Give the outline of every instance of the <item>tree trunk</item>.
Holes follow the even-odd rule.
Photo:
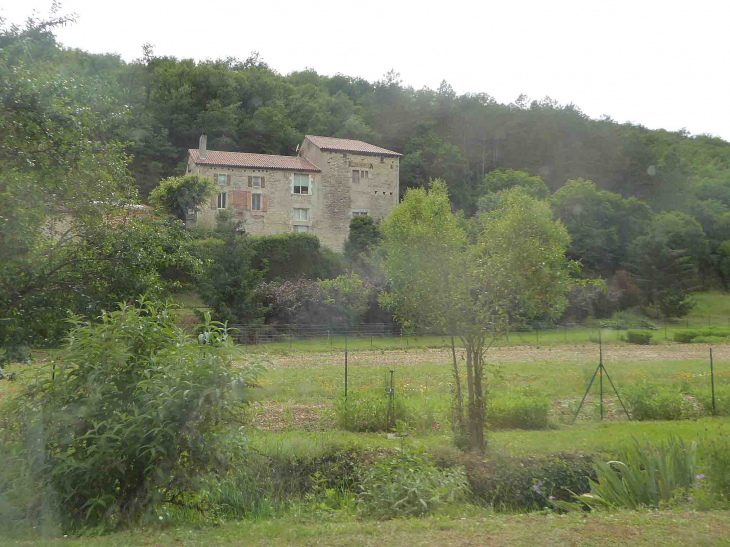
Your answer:
[[[469,450],[480,453],[484,452],[483,433],[483,422],[484,424],[483,412],[480,412],[478,401],[482,398],[477,398],[476,389],[476,374],[475,365],[478,358],[475,351],[475,341],[472,335],[464,338],[465,343],[467,362],[468,402],[468,446]]]
[[[484,432],[486,407],[482,379],[483,381],[484,349],[484,336],[479,336],[473,353],[474,371],[475,414],[473,420],[474,422],[472,428],[474,438],[471,444],[474,450],[482,453],[485,449]]]
[[[460,435],[464,434],[464,421],[462,397],[459,370],[455,349],[454,338],[452,334],[451,339],[451,345],[453,361],[453,369],[455,385],[453,416],[453,420],[452,427],[455,434]]]

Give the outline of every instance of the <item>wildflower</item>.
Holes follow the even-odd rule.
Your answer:
[[[703,474],[698,474],[696,477],[697,480],[701,480],[705,478],[705,475]]]
[[[540,495],[544,494],[541,488],[543,484],[541,480],[538,480],[535,484],[531,485],[534,492]]]
[[[550,495],[548,498],[548,500],[553,501],[555,500],[554,496]]]

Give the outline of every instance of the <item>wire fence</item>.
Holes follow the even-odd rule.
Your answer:
[[[292,347],[296,341],[298,347],[335,347],[370,348],[400,346],[445,346],[450,344],[450,335],[436,329],[422,328],[404,328],[394,323],[370,323],[354,325],[332,324],[304,324],[230,325],[235,342],[242,345],[277,344],[287,344]],[[566,323],[557,325],[537,322],[513,329],[499,336],[499,344],[526,343],[572,343],[597,342],[600,331],[606,341],[624,339],[626,330],[639,330],[651,332],[653,340],[673,340],[675,332],[693,329],[710,329],[714,332],[726,330],[730,335],[730,316],[694,316],[675,320],[598,320],[589,325]],[[485,325],[485,330],[494,333],[493,325]]]

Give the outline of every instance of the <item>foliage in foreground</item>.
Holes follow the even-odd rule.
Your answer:
[[[597,481],[591,481],[591,492],[577,497],[580,501],[593,508],[615,508],[622,507],[636,510],[643,507],[658,508],[662,504],[668,503],[680,496],[687,496],[696,479],[696,443],[686,444],[680,439],[672,437],[667,441],[654,446],[648,441],[642,446],[636,439],[634,444],[621,452],[619,460],[606,462],[598,461],[596,465]]]
[[[415,517],[425,515],[448,503],[463,500],[468,492],[468,485],[464,469],[459,466],[445,469],[437,467],[429,455],[416,451],[404,450],[399,454],[390,456],[363,469],[359,481],[358,506],[362,514],[376,518],[387,519],[402,516]]]
[[[54,375],[39,375],[15,401],[15,410],[23,425],[24,454],[19,455],[35,481],[39,499],[28,500],[25,515],[38,514],[50,504],[57,506],[57,515],[66,530],[90,525],[110,529],[137,519],[164,499],[164,494],[182,489],[200,472],[221,464],[216,449],[221,425],[245,398],[246,388],[261,370],[257,365],[232,370],[231,344],[224,326],[207,321],[196,341],[176,326],[174,311],[167,306],[142,300],[137,306],[123,305],[116,311],[102,315],[98,324],[85,323],[75,317],[64,352],[55,364]]]

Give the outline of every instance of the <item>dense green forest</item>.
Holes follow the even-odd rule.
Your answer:
[[[572,239],[567,256],[581,264],[581,277],[608,279],[609,297],[593,295],[588,299],[613,301],[601,314],[638,304],[661,307],[666,316],[686,312],[686,293],[697,288],[726,288],[730,280],[730,143],[716,137],[658,130],[586,116],[576,105],[519,97],[511,104],[501,104],[486,93],[456,94],[445,80],[437,90],[404,86],[394,70],[375,83],[341,74],[326,76],[307,69],[282,76],[255,52],[245,60],[233,58],[200,62],[156,55],[152,46],[142,45],[140,58],[129,63],[112,54],[94,54],[61,46],[53,29],[73,20],[55,16],[49,20],[30,20],[24,28],[4,23],[0,36],[0,152],[3,248],[2,278],[9,283],[0,292],[4,308],[19,321],[31,309],[45,309],[50,316],[74,294],[74,310],[92,312],[132,292],[152,289],[159,294],[200,277],[204,265],[214,261],[215,249],[202,242],[236,236],[234,228],[223,226],[215,233],[192,234],[133,223],[134,237],[126,238],[100,224],[100,204],[108,208],[147,197],[163,178],[182,174],[188,148],[196,147],[199,133],[208,132],[210,149],[292,155],[306,133],[360,139],[404,153],[401,163],[401,193],[439,178],[446,182],[454,210],[463,210],[465,223],[497,206],[501,193],[517,186],[533,197],[549,200],[555,217],[564,223]],[[49,244],[37,227],[61,211],[75,211],[84,236]],[[229,277],[245,264],[263,264],[261,244],[248,242],[239,264],[230,264]],[[310,272],[330,271],[331,278],[357,268],[355,262],[336,265],[331,257]],[[126,254],[136,260],[127,270],[104,266]],[[359,272],[366,278],[372,271],[359,256]],[[264,273],[249,280],[252,285],[272,281]],[[149,256],[133,252],[137,240]],[[222,303],[219,295],[208,299],[214,308]],[[578,297],[574,304],[583,310],[587,304]],[[232,314],[242,321],[251,313]],[[62,246],[74,252],[64,256]]]

